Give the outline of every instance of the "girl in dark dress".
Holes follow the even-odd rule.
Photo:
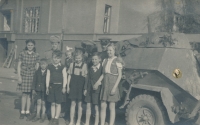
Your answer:
[[[24,119],[25,114],[28,117],[30,114],[30,110],[31,100],[30,96],[31,96],[32,87],[33,77],[36,70],[39,66],[39,54],[35,52],[35,41],[31,39],[27,39],[29,40],[26,40],[26,47],[24,51],[20,52],[18,59],[19,60],[18,65],[18,82],[19,80],[18,89],[22,92],[21,105],[21,110],[20,119]]]
[[[76,125],[80,125],[82,114],[82,104],[83,90],[85,82],[85,79],[87,75],[87,63],[86,65],[83,61],[83,55],[82,51],[76,50],[74,56],[75,54],[75,62],[70,64],[70,66],[68,72],[68,81],[67,92],[69,93],[69,97],[71,100],[70,117],[70,124],[68,125],[74,125],[74,121],[75,107],[78,102],[78,118],[76,124]]]

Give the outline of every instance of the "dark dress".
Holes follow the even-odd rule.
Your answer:
[[[90,67],[88,74],[88,81],[85,86],[86,87],[84,87],[86,91],[87,89],[87,93],[85,98],[85,102],[90,103],[97,105],[99,104],[100,100],[100,94],[101,86],[99,86],[97,90],[93,90],[93,87],[94,85],[98,80],[102,74],[102,65],[100,65],[99,69],[97,69],[96,73],[93,69],[93,67]]]
[[[66,94],[64,94],[62,93],[63,83],[63,76],[62,72],[65,67],[62,65],[60,65],[56,67],[55,67],[52,63],[48,68],[50,72],[50,79],[49,90],[49,94],[47,98],[47,101],[52,102],[50,103],[54,102],[58,104],[59,104],[66,101]]]
[[[36,97],[36,99],[42,99],[44,102],[46,99],[46,74],[47,70],[43,71],[45,72],[43,74],[40,67],[35,73],[33,80],[32,86],[32,90],[35,90],[37,94]]]
[[[75,66],[75,63],[73,63],[72,73],[71,75],[70,86],[69,84],[70,88],[69,97],[71,100],[76,100],[81,101],[83,97],[83,90],[85,82],[85,78],[86,77],[82,76],[82,72],[81,71],[79,75],[74,74],[75,67],[76,68],[82,69],[82,68],[84,64],[83,62],[82,64],[79,68],[79,66]]]

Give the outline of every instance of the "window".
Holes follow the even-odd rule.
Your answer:
[[[1,11],[1,12],[3,16],[3,24],[4,28],[3,26],[3,31],[10,31],[11,29],[11,10],[5,10]]]
[[[24,32],[27,33],[37,33],[38,31],[39,23],[39,19],[40,7],[29,7],[31,8],[26,8],[24,14]]]
[[[111,12],[111,6],[107,5],[105,5],[105,10],[104,17],[104,21],[103,32],[105,33],[109,33],[110,24]]]

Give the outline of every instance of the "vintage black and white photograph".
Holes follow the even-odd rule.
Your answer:
[[[200,0],[0,0],[0,125],[200,125]]]

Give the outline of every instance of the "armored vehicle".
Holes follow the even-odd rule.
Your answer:
[[[119,108],[126,108],[126,119],[127,125],[166,125],[189,120],[193,118],[194,124],[200,125],[199,117],[200,103],[200,90],[199,63],[197,58],[194,54],[193,50],[185,34],[179,33],[164,33],[153,33],[140,36],[140,37],[122,41],[117,43],[118,50],[125,64],[124,74],[122,82],[122,86],[124,86],[124,92],[122,97],[123,103]]]

